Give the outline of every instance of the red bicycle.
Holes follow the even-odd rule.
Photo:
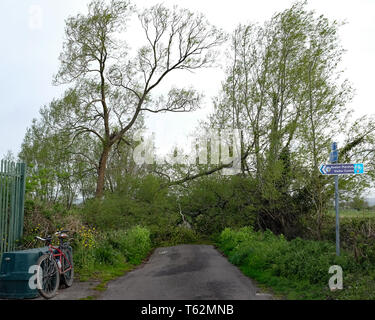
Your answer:
[[[58,247],[52,245],[52,236],[47,236],[47,238],[35,237],[39,240],[44,241],[49,248],[49,252],[40,257],[37,263],[38,266],[37,271],[37,287],[40,295],[47,299],[50,299],[57,295],[57,291],[61,283],[68,287],[69,287],[73,284],[74,272],[72,251],[68,242],[63,241],[68,237],[67,230],[55,232],[55,234],[58,238],[60,243]]]

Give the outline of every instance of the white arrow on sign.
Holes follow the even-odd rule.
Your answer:
[[[327,172],[327,168],[326,165],[322,164],[319,169],[322,174],[327,174],[330,170]]]

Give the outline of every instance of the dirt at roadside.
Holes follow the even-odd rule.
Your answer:
[[[77,279],[70,288],[60,288],[56,297],[55,297],[50,300],[71,300],[92,299],[96,299],[101,292],[93,289],[100,284],[100,281],[94,281],[96,280],[91,281],[79,282]],[[46,300],[42,297],[39,297],[32,300]]]

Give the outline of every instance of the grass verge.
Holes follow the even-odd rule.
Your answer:
[[[278,297],[295,300],[356,299],[375,299],[375,269],[369,264],[362,264],[356,261],[350,252],[343,250],[340,257],[336,257],[334,244],[323,241],[304,240],[299,238],[288,241],[282,236],[276,236],[269,231],[263,232],[255,232],[250,226],[237,230],[225,229],[221,234],[217,242],[218,248],[228,257],[229,261],[238,266],[243,273],[255,280],[263,286],[270,288]],[[343,271],[343,290],[330,291],[328,284],[329,280],[333,275],[329,273],[329,268],[334,265],[340,265]]]

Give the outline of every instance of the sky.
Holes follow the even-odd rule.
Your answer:
[[[0,28],[1,32],[0,53],[0,97],[0,159],[9,150],[18,155],[26,130],[32,124],[32,119],[38,117],[39,109],[62,94],[64,88],[52,86],[53,75],[57,72],[59,65],[58,57],[61,52],[64,34],[65,18],[85,11],[89,0],[66,0],[62,1],[40,0],[0,0]],[[351,106],[355,111],[355,117],[375,113],[375,103],[373,98],[375,66],[375,0],[309,0],[308,7],[329,18],[348,22],[340,31],[341,42],[346,51],[341,67],[345,70],[345,77],[349,79],[357,91]],[[191,74],[180,75],[173,80],[187,86],[192,85],[204,93],[205,97],[200,110],[189,114],[160,114],[149,116],[146,122],[147,127],[156,134],[156,148],[162,153],[169,151],[174,145],[186,140],[186,136],[192,132],[197,125],[212,109],[212,98],[218,94],[224,75],[220,67]],[[162,2],[168,6],[177,5],[195,11],[202,12],[212,24],[230,32],[240,23],[257,22],[263,23],[275,13],[291,6],[292,0],[234,0],[228,1],[214,0],[139,0],[132,3],[141,8]],[[143,35],[139,23],[132,20],[128,29],[128,43],[135,46]]]

